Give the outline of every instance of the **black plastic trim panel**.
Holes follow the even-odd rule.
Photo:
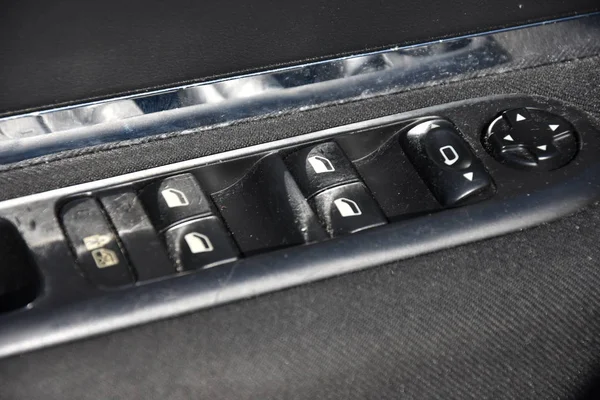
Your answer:
[[[574,212],[600,198],[600,138],[585,116],[575,109],[552,100],[519,96],[505,96],[459,102],[367,121],[131,174],[11,200],[0,203],[0,216],[16,225],[29,247],[45,281],[41,295],[27,308],[0,316],[0,358],[181,314],[313,281],[392,262],[426,253],[531,227]],[[493,197],[475,204],[414,217],[362,232],[314,244],[293,247],[256,255],[219,267],[155,281],[127,289],[101,290],[88,283],[79,273],[57,218],[57,208],[68,197],[88,194],[106,188],[116,188],[145,179],[171,175],[214,163],[356,133],[361,134],[374,128],[389,126],[405,120],[431,116],[445,117],[454,122],[466,137],[470,145],[495,180],[498,191]],[[522,172],[498,163],[482,148],[481,135],[488,123],[503,110],[520,107],[537,107],[565,117],[577,129],[582,141],[577,159],[561,169],[549,172]]]

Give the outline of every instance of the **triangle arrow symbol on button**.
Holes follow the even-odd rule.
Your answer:
[[[551,124],[549,126],[552,131],[557,131],[555,130],[559,128],[559,125],[553,124],[555,125]]]
[[[508,135],[506,136],[502,139],[509,141],[514,141],[514,140],[511,135]]]
[[[546,151],[547,149],[547,145],[540,145],[542,146],[537,146],[537,148],[543,151]]]
[[[526,118],[520,114],[517,113],[516,116],[516,120],[517,122],[521,121],[526,120]]]
[[[469,172],[462,175],[467,179],[467,180],[472,181],[474,176],[473,172]]]

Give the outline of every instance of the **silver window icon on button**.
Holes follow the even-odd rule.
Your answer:
[[[362,212],[359,207],[357,203],[352,200],[345,198],[339,198],[334,201],[334,204],[338,210],[342,217],[346,217],[357,216],[362,215]]]
[[[162,191],[161,190],[161,194],[169,208],[172,208],[188,206],[190,204],[188,199],[186,195],[181,191],[173,188],[169,188]]]
[[[318,174],[336,171],[330,160],[324,157],[320,156],[312,156],[307,159],[314,171],[314,172]]]
[[[214,249],[213,245],[209,238],[206,235],[195,232],[184,235],[184,240],[185,240],[190,250],[194,254],[209,252],[212,252]]]

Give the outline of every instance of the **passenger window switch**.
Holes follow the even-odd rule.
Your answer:
[[[360,180],[352,165],[338,145],[334,142],[327,142],[301,149],[286,158],[285,162],[306,198],[310,198],[326,189],[342,184]]]
[[[209,268],[229,262],[233,261],[237,258],[239,253],[228,232],[218,218],[213,216],[189,221],[176,225],[165,232],[165,240],[169,253],[175,264],[178,271],[183,271]]]
[[[141,193],[141,198],[144,205],[149,214],[151,219],[157,230],[162,231],[174,224],[190,218],[204,216],[212,213],[211,203],[209,199],[203,192],[193,175],[186,173],[161,180],[153,183],[143,189]]]
[[[312,201],[313,206],[316,210],[328,233],[332,237],[353,233],[384,224],[387,222],[384,216],[376,202],[363,184],[358,182],[335,187],[318,194]]]

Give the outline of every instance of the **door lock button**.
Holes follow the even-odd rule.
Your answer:
[[[143,189],[141,193],[141,198],[148,213],[157,230],[162,231],[174,224],[190,218],[211,214],[211,203],[208,197],[204,194],[193,175],[188,173],[180,175],[173,176],[151,184]]]
[[[169,253],[176,266],[178,271],[182,271],[200,269],[206,269],[232,261],[237,258],[239,253],[229,234],[219,219],[213,215],[205,218],[197,219],[179,224],[166,231],[165,235],[165,239]]]
[[[334,237],[346,234],[353,233],[384,224],[387,222],[378,205],[366,188],[362,183],[352,183],[346,185],[338,186],[323,192],[314,197],[312,203],[325,227],[330,236]]]
[[[287,157],[285,161],[288,167],[306,198],[310,198],[326,189],[342,184],[360,180],[352,165],[343,152],[335,142],[328,142],[304,148]]]
[[[491,194],[493,186],[491,179],[480,160],[475,157],[469,146],[449,121],[439,119],[422,122],[413,127],[405,134],[400,136],[402,147],[417,170],[439,202],[444,206],[453,206],[461,203],[476,196],[486,196]]]
[[[93,199],[76,200],[67,204],[61,211],[61,219],[67,235],[74,250],[79,264],[85,276],[95,285],[106,287],[114,287],[132,284],[134,279],[127,261],[119,246],[116,238],[98,203]]]

